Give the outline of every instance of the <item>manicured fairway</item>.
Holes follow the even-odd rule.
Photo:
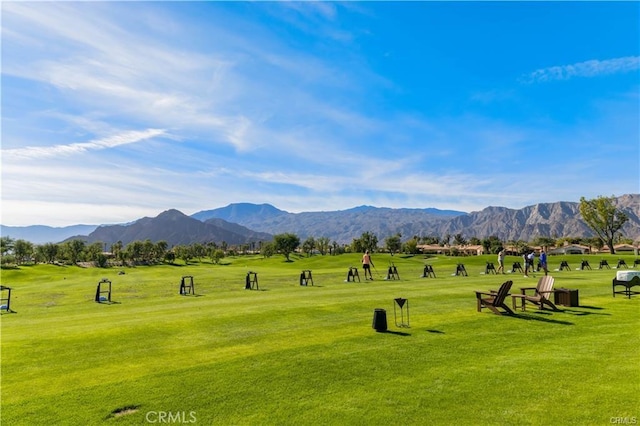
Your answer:
[[[524,286],[535,286],[539,275],[525,279],[521,274],[483,275],[486,261],[495,262],[494,256],[438,258],[374,255],[374,281],[344,283],[349,266],[359,266],[359,255],[292,257],[293,261],[247,257],[225,259],[226,265],[206,264],[102,269],[40,265],[2,271],[2,284],[13,288],[12,307],[17,313],[2,315],[2,425],[65,425],[176,423],[215,425],[437,424],[442,425],[603,425],[640,420],[640,295],[612,297],[611,282],[616,270],[597,270],[599,259],[606,258],[614,266],[620,256],[587,256],[594,270],[576,270],[583,256],[550,257],[550,269],[558,287],[579,289],[580,306],[540,312],[533,307],[512,317],[476,312],[475,290],[497,289],[507,278],[514,281],[512,294]],[[409,300],[410,328],[395,327],[393,299],[401,297]],[[112,305],[93,302],[97,284],[104,276],[113,282]],[[377,334],[371,327],[375,308],[386,309],[390,332]],[[183,275],[193,275],[197,296],[182,296],[177,293]],[[313,270],[314,286],[301,287],[297,281],[303,268]],[[246,272],[257,272],[260,290],[244,290]],[[383,280],[390,261],[396,264],[401,280]],[[426,263],[433,265],[437,278],[420,278]],[[452,276],[458,262],[463,262],[470,276]],[[554,271],[562,259],[569,261],[571,271]],[[507,257],[507,266],[520,259]],[[633,264],[634,256],[626,256],[627,264]]]

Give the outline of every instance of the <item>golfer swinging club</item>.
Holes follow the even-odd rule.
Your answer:
[[[365,253],[362,258],[362,263],[364,272],[364,276],[366,280],[367,278],[367,272],[369,276],[369,280],[373,280],[371,269],[371,266],[374,266],[373,261],[372,263],[371,257],[368,250],[366,250]]]

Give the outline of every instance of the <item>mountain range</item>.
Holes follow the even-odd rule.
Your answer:
[[[521,209],[512,209],[504,207],[488,207],[480,211],[468,213],[453,210],[392,208],[361,206],[346,210],[292,213],[281,210],[269,204],[238,203],[211,210],[204,210],[188,216],[175,209],[168,210],[153,218],[146,217],[125,225],[79,225],[63,228],[52,228],[44,226],[12,227],[2,226],[2,235],[17,239],[24,239],[40,245],[45,242],[58,242],[73,238],[81,238],[89,243],[99,241],[110,244],[120,241],[125,245],[136,240],[166,241],[171,245],[214,241],[218,243],[224,241],[231,245],[270,240],[273,235],[288,232],[296,234],[302,241],[309,237],[326,237],[341,244],[347,243],[367,232],[375,234],[381,242],[387,237],[400,233],[403,240],[416,236],[438,236],[462,234],[464,238],[496,236],[504,241],[511,240],[530,241],[538,236],[559,237],[588,237],[594,234],[581,219],[577,202],[538,203]],[[640,238],[640,194],[627,194],[616,198],[616,207],[626,213],[629,219],[622,230],[623,236],[636,240]]]

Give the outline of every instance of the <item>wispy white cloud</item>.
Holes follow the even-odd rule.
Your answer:
[[[131,131],[125,132],[100,139],[79,143],[72,143],[64,145],[44,146],[34,146],[2,150],[3,157],[24,159],[50,157],[75,154],[89,151],[106,149],[128,144],[137,143],[152,138],[165,135],[167,130],[159,129],[149,129],[141,131]]]
[[[321,16],[322,19],[335,20],[337,13],[335,4],[326,2],[285,2],[278,6],[280,6],[294,10],[304,16],[310,17]]]
[[[291,123],[302,124],[323,120],[334,120],[338,109],[316,96],[307,96],[319,86],[338,87],[346,91],[356,86],[350,73],[339,72],[326,62],[302,51],[292,49],[274,37],[264,28],[253,28],[261,34],[256,40],[217,26],[204,54],[174,41],[184,42],[198,36],[177,21],[172,21],[171,38],[167,40],[156,22],[164,20],[143,7],[140,12],[146,19],[129,27],[129,19],[119,7],[108,8],[62,3],[34,7],[27,4],[12,4],[6,8],[4,33],[10,42],[3,73],[36,82],[53,88],[63,101],[80,105],[86,118],[91,114],[105,121],[121,120],[149,127],[168,127],[185,138],[199,138],[205,134],[210,144],[229,144],[241,153],[265,147],[265,140],[260,135],[275,134],[269,141],[269,150],[288,149],[280,145],[277,127]],[[15,25],[36,28],[55,45],[56,49],[49,49],[41,37],[31,36],[28,42],[12,29]],[[303,10],[322,19],[332,19],[336,13],[333,5],[310,5]],[[156,38],[138,28],[148,22]],[[264,120],[265,115],[275,116],[277,120]],[[26,56],[17,46],[28,47]],[[86,129],[96,126],[86,121]]]
[[[275,19],[285,22],[290,25],[307,34],[314,34],[326,39],[348,44],[353,42],[355,37],[352,28],[342,29],[338,18],[340,9],[346,8],[344,3],[309,1],[301,2],[276,2],[270,5],[269,9]]]
[[[558,80],[567,80],[576,77],[591,77],[635,71],[640,69],[640,56],[629,56],[605,60],[592,60],[568,65],[554,66],[537,70],[523,77],[521,80],[528,83]]]
[[[173,41],[142,35],[127,25],[128,19],[118,7],[104,9],[100,6],[63,4],[43,4],[39,7],[27,4],[10,4],[5,11],[3,35],[7,36],[3,74],[31,80],[51,89],[59,98],[56,107],[61,108],[71,102],[81,106],[85,117],[92,113],[108,121],[120,120],[141,123],[149,127],[166,126],[186,132],[207,132],[213,141],[234,145],[239,149],[247,149],[246,141],[239,136],[247,126],[247,120],[228,106],[238,105],[238,92],[243,86],[241,78],[227,71],[233,67],[234,57],[215,49],[206,54],[175,46]],[[20,32],[12,29],[17,26],[38,28],[42,37],[20,37]],[[185,38],[188,29],[180,27],[172,31],[181,31]],[[50,43],[43,42],[45,36]]]

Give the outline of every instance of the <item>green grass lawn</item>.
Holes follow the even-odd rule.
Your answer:
[[[601,256],[587,256],[594,270],[577,270],[582,256],[550,257],[550,267],[556,286],[579,289],[580,306],[541,312],[532,307],[512,317],[476,312],[475,290],[497,289],[504,280],[513,280],[512,294],[524,286],[535,286],[538,276],[526,278],[521,274],[483,275],[485,263],[495,257],[434,258],[375,255],[374,281],[345,282],[349,266],[359,266],[360,254],[291,259],[250,257],[224,259],[226,265],[203,264],[103,269],[38,265],[2,270],[2,284],[13,288],[11,307],[18,313],[1,315],[2,425],[62,425],[180,423],[215,425],[435,424],[450,425],[604,425],[640,419],[640,297],[612,297],[611,282],[616,270],[597,270]],[[408,298],[410,328],[395,327],[394,298]],[[104,276],[113,282],[112,305],[93,302],[97,284]],[[375,308],[386,308],[389,333],[378,333],[371,328]],[[177,291],[183,275],[193,275],[197,296],[180,296]],[[243,289],[247,270],[257,272],[260,291]],[[302,287],[297,281],[303,268],[313,270],[314,286]],[[396,264],[401,280],[383,280],[390,260]],[[425,263],[433,265],[437,278],[420,278]],[[463,262],[470,276],[453,276],[457,262]],[[561,259],[569,261],[571,271],[555,271]],[[608,256],[609,264],[615,265],[620,256]],[[520,259],[507,257],[507,266]]]

